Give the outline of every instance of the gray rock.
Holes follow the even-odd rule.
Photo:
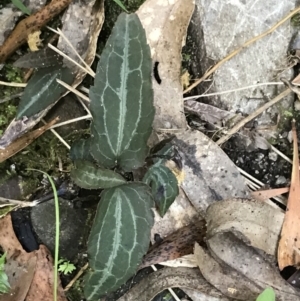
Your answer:
[[[80,250],[80,247],[85,230],[85,226],[87,217],[87,212],[82,209],[74,209],[72,203],[61,198],[59,199],[60,215],[60,245],[59,254],[60,258],[64,258],[71,260],[75,257]],[[55,241],[55,209],[54,200],[51,200],[32,208],[31,215],[31,219],[33,227],[40,240],[47,246],[52,253],[54,253]]]
[[[202,75],[210,67],[221,60],[248,40],[258,35],[273,26],[285,16],[295,7],[295,1],[289,0],[279,2],[275,0],[265,1],[245,1],[241,0],[233,1],[203,0],[196,0],[196,7],[190,27],[191,38],[194,42],[194,48],[198,49],[192,68],[196,75]],[[286,57],[289,44],[292,38],[292,30],[289,22],[286,22],[272,33],[246,48],[219,68],[214,74],[212,81],[197,88],[199,94],[203,93],[207,86],[213,84],[209,92],[216,92],[239,88],[259,83],[279,81],[280,77],[284,76],[290,79],[292,75],[292,70],[283,75],[282,70],[287,66]],[[205,98],[205,102],[223,109],[233,112],[239,111],[244,114],[248,114],[254,111],[265,102],[279,94],[285,87],[281,86],[263,86],[227,94]],[[267,126],[276,124],[276,117],[279,112],[275,107],[270,109],[257,119],[257,125]],[[284,108],[289,107],[293,98],[292,94],[279,104]]]

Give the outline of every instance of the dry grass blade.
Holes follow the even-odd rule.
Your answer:
[[[267,199],[275,197],[283,194],[289,192],[289,188],[287,187],[282,187],[284,188],[270,189],[266,190],[262,190],[252,191],[251,194],[255,199],[263,201],[267,200]]]
[[[262,106],[254,112],[249,115],[243,119],[230,129],[225,136],[221,137],[216,143],[219,145],[221,145],[231,138],[230,137],[236,133],[244,126],[250,121],[257,117],[258,116],[270,107],[274,105],[291,93],[291,89],[286,89],[278,95],[273,99]]]
[[[292,171],[290,191],[288,199],[286,212],[281,233],[278,250],[278,263],[280,271],[287,266],[293,266],[300,267],[300,227],[299,229],[300,221],[300,194],[299,167],[298,146],[296,129],[294,120],[292,124],[293,144],[294,149],[293,156],[293,166]]]
[[[8,146],[4,149],[0,151],[0,163],[4,161],[10,157],[14,155],[30,144],[36,139],[40,136],[59,120],[59,118],[57,117],[47,124],[31,132],[27,133],[20,138],[14,141]]]

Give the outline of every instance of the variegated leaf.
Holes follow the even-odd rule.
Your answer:
[[[99,167],[92,163],[93,162],[80,160],[75,162],[75,168],[71,172],[71,176],[73,180],[79,187],[87,189],[104,189],[113,187],[124,184],[127,181],[121,176],[113,171]]]
[[[148,186],[142,183],[131,183],[105,190],[101,195],[101,200],[98,206],[94,224],[93,224],[88,243],[88,247],[89,263],[92,270],[86,279],[85,288],[85,295],[88,300],[99,300],[100,297],[115,290],[132,276],[133,276],[142,260],[143,255],[147,252],[150,240],[150,231],[154,221],[151,209],[153,202],[150,190]]]
[[[143,165],[144,160],[148,153],[147,141],[152,131],[152,124],[154,116],[153,95],[151,78],[152,66],[149,46],[147,44],[145,32],[136,14],[127,14],[123,13],[119,17],[108,40],[99,62],[97,69],[94,86],[90,89],[91,109],[91,113],[93,117],[92,128],[92,141],[91,152],[94,158],[102,165],[108,168],[118,166],[127,172]]]
[[[73,162],[77,160],[82,160],[93,161],[93,157],[91,155],[90,151],[91,139],[78,139],[80,140],[76,140],[72,145],[70,151],[70,157]]]
[[[154,200],[158,208],[160,215],[163,216],[174,201],[177,196],[179,192],[178,183],[176,178],[172,171],[167,167],[161,164],[156,164],[150,168],[144,176],[143,181],[151,187]]]
[[[69,84],[73,83],[74,75],[68,68],[58,65],[54,66],[40,69],[34,73],[27,85],[21,98],[20,105],[19,103],[16,119],[19,119],[24,116],[29,117],[41,111],[46,108],[51,104],[55,102],[67,89],[58,83],[55,79],[59,79]]]

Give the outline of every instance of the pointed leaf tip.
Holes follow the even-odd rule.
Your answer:
[[[151,209],[153,202],[149,187],[142,183],[130,183],[124,185],[105,190],[101,195],[101,200],[98,206],[94,223],[88,241],[88,253],[90,266],[92,270],[86,278],[85,289],[85,295],[88,300],[99,300],[100,297],[115,290],[133,276],[142,260],[143,255],[147,252],[150,240],[150,233],[154,220],[153,213]]]
[[[147,43],[145,32],[137,15],[123,13],[119,17],[108,40],[97,68],[94,86],[90,89],[91,109],[93,120],[91,128],[93,137],[93,142],[91,148],[91,152],[96,161],[107,168],[111,168],[117,165],[125,171],[129,171],[143,165],[148,152],[147,141],[152,131],[152,124],[154,116],[153,95],[151,74],[152,72],[152,65],[150,49]]]
[[[87,189],[104,189],[113,187],[124,184],[127,181],[120,175],[111,170],[105,169],[97,166],[91,162],[87,161],[80,160],[75,162],[75,168],[71,172],[71,176],[74,181],[79,187]]]

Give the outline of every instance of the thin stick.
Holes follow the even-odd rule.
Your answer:
[[[282,153],[282,152],[272,145],[271,144],[271,149],[285,160],[290,163],[293,164],[292,160]]]
[[[49,128],[52,129],[63,126],[69,124],[83,120],[92,119],[92,117],[89,113],[88,115],[83,116],[71,119],[60,123],[56,124],[56,126],[53,126]]]
[[[69,144],[53,129],[50,128],[49,130],[65,145],[69,150],[71,148]],[[48,124],[47,123],[43,118],[42,121],[44,124]]]
[[[238,166],[237,168],[239,171],[243,176],[246,180],[246,181],[251,182],[251,181],[253,182],[252,185],[257,189],[265,186],[265,184],[255,178],[240,168]],[[279,202],[283,204],[286,204],[286,200],[285,202],[281,197],[274,197],[272,198]]]
[[[213,67],[209,70],[199,79],[186,89],[182,92],[185,94],[190,91],[199,84],[206,79],[213,73],[221,66],[244,49],[258,40],[266,36],[274,31],[280,26],[300,11],[300,7],[298,7],[292,11],[285,17],[273,26],[261,34],[250,39],[237,49],[232,52],[220,61]]]
[[[237,132],[246,124],[250,121],[255,118],[269,108],[291,93],[291,89],[286,89],[272,100],[268,102],[257,110],[239,122],[233,127],[228,131],[227,135],[226,135],[222,137],[217,141],[217,145],[220,145],[227,141],[233,135]]]
[[[86,263],[79,271],[75,276],[64,289],[65,292],[69,290],[72,286],[81,276],[88,267],[88,263]]]
[[[57,30],[60,36],[62,36],[62,37],[67,43],[71,48],[79,59],[84,65],[87,70],[89,71],[88,73],[93,77],[95,77],[95,73],[91,68],[80,55],[78,52],[69,40],[64,34],[61,30],[61,29],[58,28]]]
[[[0,85],[15,87],[22,87],[22,88],[27,86],[27,83],[23,83],[9,82],[0,81]]]
[[[95,77],[95,73],[94,72],[90,67],[79,54],[72,44],[69,40],[60,29],[57,29],[57,31],[52,28],[48,27],[48,29],[60,35],[71,48],[76,55],[84,65],[86,67],[83,69],[93,77]],[[71,59],[66,54],[66,58],[72,60],[70,61],[75,62]]]
[[[54,51],[56,52],[63,57],[67,59],[77,66],[81,69],[86,73],[91,74],[89,75],[93,76],[87,69],[78,63],[67,55],[51,44],[49,42],[48,47],[50,48]]]
[[[261,83],[253,85],[251,85],[239,88],[229,90],[218,92],[206,94],[197,95],[186,97],[183,99],[186,100],[198,98],[214,96],[219,95],[233,93],[238,91],[247,90],[245,89],[255,88],[260,86],[277,85],[283,85],[283,83],[281,82],[270,82],[266,83]]]
[[[5,203],[3,204],[0,203],[0,208],[4,206],[2,205],[17,205],[21,207],[33,207],[37,205],[37,202],[35,201],[27,202],[29,201],[22,201],[0,197],[0,202]]]
[[[85,95],[80,92],[71,86],[67,84],[59,79],[56,79],[57,82],[66,88],[70,91],[77,95],[81,98],[88,102],[90,102],[89,98]]]

